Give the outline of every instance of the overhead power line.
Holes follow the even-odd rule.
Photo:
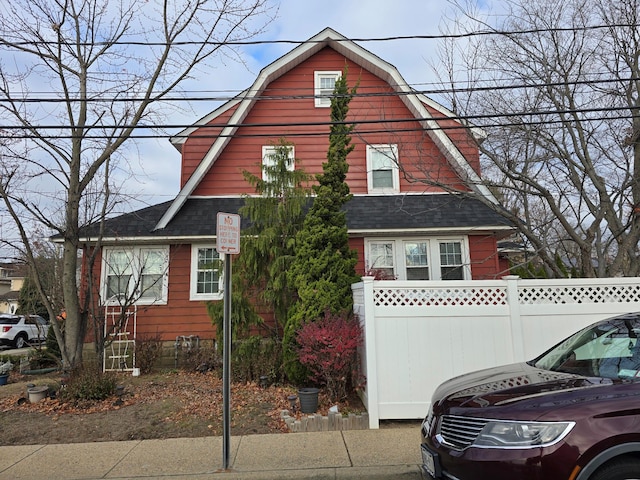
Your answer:
[[[353,42],[360,43],[411,40],[432,40],[461,39],[479,36],[489,36],[493,35],[504,36],[560,32],[571,32],[618,28],[639,28],[638,23],[620,23],[616,24],[589,25],[576,27],[539,28],[518,30],[506,30],[490,29],[448,34],[404,35],[380,37],[355,37],[331,40],[338,42]],[[199,41],[195,40],[189,41],[161,42],[122,40],[114,42],[104,41],[80,42],[72,42],[78,46],[156,46],[165,47],[170,45],[179,46],[201,46],[205,45],[216,46],[244,46],[278,44],[295,44],[324,43],[326,40],[303,40],[277,39],[275,40],[251,40]],[[35,41],[29,40],[13,41],[3,38],[0,42],[6,46],[14,46],[19,47],[45,45],[59,45],[60,41]]]
[[[503,85],[494,85],[463,87],[456,87],[420,90],[408,84],[402,86],[412,89],[406,92],[391,91],[381,92],[366,92],[367,87],[359,87],[359,91],[352,95],[354,98],[383,97],[415,95],[433,96],[458,93],[467,93],[487,91],[516,90],[521,89],[568,86],[587,85],[593,86],[631,82],[640,80],[639,76],[613,79],[609,78],[538,83],[527,82]],[[240,95],[244,90],[228,96],[179,96],[163,97],[153,101],[166,102],[194,102],[207,101],[224,102],[237,99],[260,100],[289,100],[312,99],[319,97],[311,93],[292,94],[292,88],[282,89],[267,88],[268,94],[256,96]],[[103,97],[98,94],[88,94],[87,98],[75,98],[43,97],[35,96],[29,91],[28,96],[22,97],[13,96],[9,98],[0,98],[0,104],[13,102],[24,103],[118,103],[139,102],[147,99],[142,97]],[[312,88],[300,88],[300,92],[309,92]],[[380,86],[373,86],[367,88],[379,90]],[[279,95],[278,91],[287,92]],[[198,91],[191,91],[192,95]]]
[[[463,123],[457,125],[415,126],[402,128],[385,126],[373,129],[359,129],[359,125],[408,123],[413,122],[451,120],[451,117],[426,117],[415,119],[387,119],[340,122],[320,122],[300,123],[246,124],[237,125],[239,129],[229,134],[223,134],[219,132],[202,133],[207,130],[220,130],[227,126],[233,126],[228,124],[197,126],[201,131],[197,134],[188,134],[183,137],[206,138],[228,137],[239,138],[250,138],[283,136],[290,137],[302,137],[325,136],[329,134],[328,130],[319,131],[281,130],[261,133],[257,132],[243,133],[242,128],[289,128],[327,126],[334,124],[356,124],[354,133],[360,135],[367,135],[385,133],[392,134],[405,132],[446,131],[465,130],[470,127]],[[65,135],[55,134],[47,135],[19,134],[11,135],[11,139],[71,139],[82,138],[88,140],[100,140],[114,137],[106,134]],[[525,120],[477,125],[478,128],[488,128],[545,125],[568,123],[572,120],[560,118],[553,118],[543,121],[525,121]],[[484,118],[495,118],[499,117],[514,118],[536,115],[542,115],[543,113],[528,112],[510,114],[477,116]],[[180,139],[181,135],[151,134],[138,134],[134,133],[128,138],[137,139],[165,138],[169,136]],[[139,126],[131,127],[135,130],[170,128],[188,128],[194,125],[179,126],[175,125],[154,127]],[[611,118],[605,115],[600,115],[583,119],[585,121],[597,121],[610,120]],[[615,109],[589,109],[582,112],[598,113],[607,112]],[[616,119],[631,119],[640,118],[640,111],[637,115],[616,116]],[[59,126],[34,127],[35,130],[46,129],[59,129]],[[567,115],[581,112],[581,110],[568,110],[560,113]],[[10,127],[5,130],[28,130],[23,127]],[[98,128],[87,128],[87,132]],[[128,127],[116,127],[120,130]],[[0,131],[5,127],[0,126]],[[466,117],[470,119],[475,117]]]

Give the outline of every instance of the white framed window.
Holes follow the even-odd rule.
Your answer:
[[[444,280],[464,280],[464,266],[461,243],[454,241],[445,241],[439,242],[441,278]]]
[[[367,165],[367,181],[369,193],[399,193],[399,187],[398,149],[396,144],[383,144],[379,145],[367,145],[366,153]]]
[[[266,182],[270,181],[271,179],[268,174],[269,170],[276,166],[277,160],[276,156],[278,149],[287,148],[288,156],[287,170],[292,171],[295,169],[295,151],[293,145],[285,147],[274,145],[262,146],[262,179]]]
[[[385,278],[396,278],[395,255],[395,242],[391,241],[370,241],[368,251],[369,254],[367,264],[369,269],[377,271]]]
[[[424,240],[403,241],[406,273],[406,280],[430,280],[428,254],[429,242]]]
[[[150,247],[129,247],[123,248],[107,247],[103,248],[102,263],[101,296],[104,304],[166,304],[168,291],[169,246]]]
[[[448,238],[387,239],[371,239],[366,241],[365,262],[369,271],[382,273],[387,278],[395,278],[399,280],[471,280],[470,261],[468,255],[468,238],[452,237]]]
[[[214,245],[192,245],[191,258],[190,289],[190,300],[217,300],[222,299],[223,271],[222,260]]]
[[[316,71],[314,74],[314,89],[315,107],[330,107],[331,103],[331,97],[334,92],[336,82],[343,73],[339,71]]]

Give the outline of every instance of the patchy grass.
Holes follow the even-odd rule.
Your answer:
[[[54,391],[60,388],[60,375],[21,376],[13,372],[8,385],[0,386],[0,423],[3,433],[0,437],[0,445],[16,445],[88,442],[211,436],[222,436],[222,382],[215,373],[191,373],[180,371],[167,371],[136,377],[126,374],[118,374],[118,384],[124,386],[124,393],[121,397],[115,396],[99,401],[64,402],[57,398],[49,398],[34,404],[27,402],[27,384],[47,385]],[[253,383],[232,384],[231,401],[231,432],[232,436],[286,432],[286,427],[280,417],[281,410],[289,409],[288,395],[296,394],[296,388],[285,385],[275,385],[263,388]],[[357,396],[353,396],[340,406],[341,411],[364,411]],[[321,393],[319,413],[326,414],[331,405],[326,394]]]

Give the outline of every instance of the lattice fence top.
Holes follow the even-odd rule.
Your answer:
[[[627,303],[640,302],[640,285],[635,285],[627,284],[625,285],[583,285],[562,287],[562,286],[543,287],[539,286],[535,287],[529,287],[523,286],[518,289],[519,295],[519,300],[521,304],[566,304],[603,303]]]
[[[405,285],[388,285],[374,287],[374,305],[384,307],[453,306],[489,306],[508,305],[509,301],[506,285],[457,286],[423,286],[409,287]],[[631,283],[607,285],[578,284],[574,285],[559,285],[555,283],[548,286],[542,285],[524,285],[522,280],[517,287],[518,302],[524,305],[567,304],[640,303],[640,285]],[[354,303],[359,304],[363,301],[362,291],[355,290]]]
[[[374,288],[374,302],[376,306],[450,306],[507,305],[506,287],[456,287],[454,288]]]

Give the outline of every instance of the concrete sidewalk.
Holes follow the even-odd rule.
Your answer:
[[[213,479],[292,479],[296,478],[335,479],[365,478],[370,479],[423,479],[420,472],[419,425],[413,426],[366,430],[237,436],[231,438],[230,469],[223,472],[222,437],[188,438],[157,440],[18,446],[4,446],[0,448],[0,480],[51,480],[136,479],[196,480]]]

